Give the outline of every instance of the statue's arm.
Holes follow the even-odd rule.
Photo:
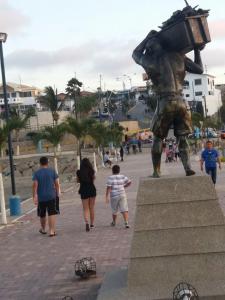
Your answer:
[[[201,58],[200,51],[199,49],[195,49],[194,51],[195,59],[194,57],[194,62],[190,59],[186,57],[185,58],[185,67],[186,71],[187,71],[191,73],[202,74],[204,70]]]
[[[132,56],[132,57],[136,63],[141,65],[142,64],[142,60],[144,53],[145,48],[148,38],[147,36],[134,50]]]

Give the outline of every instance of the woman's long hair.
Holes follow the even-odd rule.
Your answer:
[[[89,182],[87,183],[93,182],[94,178],[94,176],[95,172],[91,163],[88,158],[83,158],[81,162],[79,176],[81,178],[79,178],[81,182]]]

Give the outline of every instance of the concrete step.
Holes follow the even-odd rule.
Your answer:
[[[153,230],[138,232],[134,232],[130,257],[133,258],[143,258],[148,257],[150,258],[160,256],[180,255],[185,254],[211,253],[220,252],[225,252],[225,225],[220,225],[218,226],[210,226],[196,227],[182,228],[159,230]]]
[[[149,299],[172,299],[172,292],[174,288],[178,283],[183,281],[192,284],[196,289],[201,297],[212,296],[220,296],[225,295],[225,270],[224,265],[225,257],[225,253],[212,253],[210,254],[184,255],[143,258],[132,258],[130,264],[128,274],[128,286],[129,290],[142,290],[146,293],[149,292]]]
[[[217,198],[216,193],[211,180],[208,176],[191,176],[189,177],[179,177],[179,181],[177,177],[163,178],[159,178],[155,179],[151,178],[145,178],[141,179],[138,192],[137,201],[137,205],[166,203],[179,202],[202,201],[211,200]]]
[[[208,200],[206,201],[185,202],[175,203],[171,203],[148,205],[138,205],[136,210],[135,231],[139,231],[151,229],[152,230],[156,229],[175,228],[195,226],[199,226],[220,225],[225,223],[224,216],[220,207],[214,202],[218,200]]]

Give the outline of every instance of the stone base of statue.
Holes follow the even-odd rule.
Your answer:
[[[141,300],[168,300],[173,298],[173,290],[178,283],[186,282],[195,287],[201,300],[220,300],[225,299],[225,220],[216,195],[215,189],[209,176],[193,176],[189,177],[175,177],[155,179],[151,178],[141,179],[139,187],[133,238],[131,246],[130,261],[128,269],[113,270],[111,273],[107,274],[99,293],[98,300],[127,299],[132,300],[136,299]]]

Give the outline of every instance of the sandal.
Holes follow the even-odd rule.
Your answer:
[[[57,235],[56,234],[55,231],[53,234],[49,234],[49,237],[53,237]]]
[[[47,234],[47,232],[42,229],[41,230],[40,228],[39,233],[43,234]]]

